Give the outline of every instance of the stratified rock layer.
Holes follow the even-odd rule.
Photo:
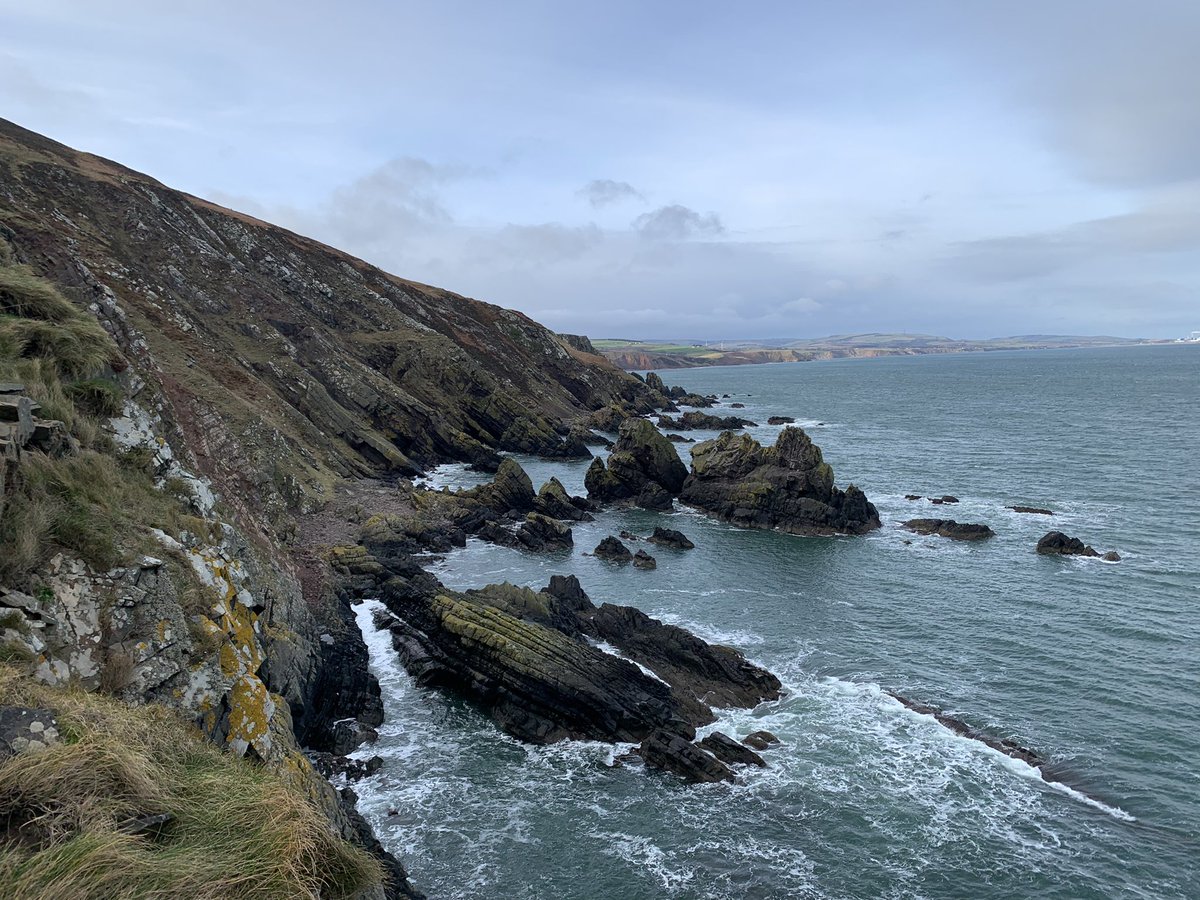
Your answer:
[[[774,447],[764,447],[748,435],[726,432],[716,439],[699,444],[692,451],[692,471],[680,492],[680,500],[740,526],[779,530],[797,534],[861,534],[880,527],[878,512],[862,492],[852,484],[844,491],[835,486],[833,469],[823,461],[821,451],[801,428],[791,427],[783,429]]]

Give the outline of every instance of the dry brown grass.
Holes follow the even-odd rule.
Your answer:
[[[158,706],[130,707],[96,695],[46,688],[0,665],[0,703],[47,706],[56,710],[65,740],[41,752],[21,754],[0,765],[0,836],[0,896],[31,900],[151,898],[190,900],[347,897],[382,878],[379,866],[369,855],[336,837],[322,813],[278,776],[218,749],[170,710]],[[167,812],[175,817],[161,837],[129,835],[120,826],[137,816]]]

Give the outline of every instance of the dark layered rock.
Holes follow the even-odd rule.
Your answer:
[[[903,527],[918,534],[927,535],[936,535],[959,541],[977,541],[992,537],[996,534],[989,526],[982,524],[959,523],[953,520],[930,518],[919,518],[910,520],[904,523]]]
[[[593,551],[593,555],[599,558],[621,563],[631,562],[632,556],[631,551],[616,537],[609,535],[602,539]]]
[[[656,482],[647,482],[641,489],[632,503],[639,508],[656,511],[670,511],[673,507],[673,497],[668,491]]]
[[[632,417],[621,424],[618,439],[606,464],[604,460],[596,457],[585,476],[588,498],[596,502],[627,502],[640,500],[647,508],[661,508],[662,495],[669,497],[678,493],[687,475],[687,471],[670,441],[647,420]]]
[[[1015,512],[1026,514],[1030,514],[1050,516],[1054,515],[1053,511],[1049,509],[1027,506],[1016,505],[1014,506],[1006,506],[1006,508]]]
[[[766,762],[760,755],[746,746],[735,741],[722,732],[714,732],[696,743],[726,765],[754,765],[760,767],[766,767]]]
[[[585,427],[611,433],[616,433],[623,422],[632,415],[619,404],[609,404],[594,412],[587,417]]]
[[[654,569],[658,566],[656,559],[644,550],[640,549],[633,555],[633,567],[648,570]]]
[[[745,408],[745,404],[740,402],[734,402],[729,404],[730,408],[737,409],[741,409]]]
[[[695,724],[705,724],[714,720],[707,706],[750,708],[765,700],[778,699],[781,688],[779,680],[769,672],[751,663],[736,649],[706,642],[685,629],[664,623],[635,608],[604,603],[587,616],[583,627],[590,634],[616,647],[631,659],[645,666],[671,685],[682,696],[688,698],[692,711],[690,720]]]
[[[949,495],[945,495],[937,498],[932,497],[928,498],[934,505],[951,504],[956,504],[960,502],[956,497]]]
[[[694,443],[696,439],[687,437],[674,433],[667,433],[666,436],[672,443]]]
[[[734,775],[727,765],[699,745],[692,742],[682,735],[672,731],[658,729],[643,741],[637,751],[647,766],[659,768],[677,775],[690,783],[709,783],[734,780]]]
[[[785,427],[774,446],[765,448],[749,436],[726,432],[716,439],[698,444],[692,452],[692,470],[680,494],[680,500],[740,526],[780,530],[797,534],[861,534],[881,526],[878,511],[853,484],[843,491],[835,486],[832,468],[824,462],[820,450],[800,427]]]
[[[573,535],[570,527],[557,520],[532,511],[516,528],[509,528],[497,521],[488,521],[476,534],[479,538],[499,545],[534,552],[551,552],[567,550],[573,545]]]
[[[1102,557],[1107,561],[1119,561],[1120,557],[1115,550],[1102,554],[1089,545],[1074,537],[1070,537],[1059,531],[1051,531],[1040,539],[1036,547],[1036,552],[1044,555],[1075,555],[1087,557]]]
[[[655,527],[654,532],[646,540],[651,543],[676,549],[691,549],[695,547],[694,543],[681,532],[676,530],[659,527]]]
[[[684,412],[678,419],[668,416],[660,416],[658,422],[660,428],[669,428],[682,431],[693,430],[734,430],[756,426],[755,422],[735,416],[727,416],[723,417],[694,411]]]
[[[507,733],[537,744],[566,739],[638,741],[678,718],[669,686],[643,673],[638,667],[544,625],[518,618],[490,605],[447,592],[437,594],[427,602],[411,602],[398,605],[398,617],[389,626],[393,645],[406,668],[420,684],[451,689],[478,702]]]
[[[500,450],[523,453],[551,458],[586,458],[592,456],[583,441],[569,436],[565,439],[560,435],[552,422],[543,416],[528,415],[515,418],[504,431],[497,444]]]
[[[665,396],[669,396],[669,390],[659,375],[652,371],[646,374],[645,379],[646,385],[652,390],[659,392]]]
[[[589,511],[591,504],[584,498],[572,497],[557,478],[552,477],[539,490],[535,500],[536,511],[552,518],[573,521],[591,521],[593,517]]]
[[[796,423],[794,417],[786,416],[772,416],[767,419],[767,425],[788,425]]]

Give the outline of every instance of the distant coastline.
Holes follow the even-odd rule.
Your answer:
[[[1014,350],[1056,349],[1174,343],[1168,340],[1133,339],[1108,336],[1029,335],[980,340],[966,340],[919,334],[885,334],[872,333],[799,340],[765,341],[643,341],[627,339],[596,339],[591,342],[595,349],[615,365],[627,370],[672,369],[696,367],[814,361],[830,359]]]

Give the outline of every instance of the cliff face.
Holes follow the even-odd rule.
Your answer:
[[[134,703],[166,703],[197,724],[216,744],[258,761],[318,804],[344,838],[378,851],[347,801],[316,775],[298,748],[344,753],[380,722],[381,706],[346,594],[328,568],[332,549],[354,528],[316,527],[363,511],[346,493],[372,484],[379,504],[396,502],[388,484],[433,462],[455,459],[491,465],[503,448],[560,456],[587,452],[578,441],[563,441],[570,421],[609,404],[648,404],[652,391],[596,355],[586,339],[560,337],[518,313],[391,276],[334,249],[175,191],[114,163],[72,150],[0,120],[0,276],[0,375],[18,422],[0,438],[0,661],[49,686],[75,684]],[[30,430],[38,402],[41,418],[64,421],[39,439]],[[402,869],[385,858],[393,879],[390,896],[408,895]]]

